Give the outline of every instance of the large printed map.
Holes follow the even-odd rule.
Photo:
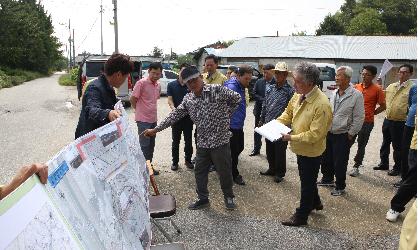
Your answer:
[[[138,249],[149,248],[151,235],[150,222],[148,207],[148,183],[149,177],[144,158],[139,145],[137,134],[130,129],[128,123],[128,116],[119,102],[115,107],[122,111],[122,117],[76,140],[66,147],[48,162],[49,170],[48,183],[45,187],[41,186],[46,193],[49,201],[42,205],[33,217],[13,240],[6,245],[7,248],[16,249],[31,247],[35,244],[41,249],[47,248],[54,249],[76,248],[89,249]],[[49,235],[49,238],[39,237],[46,242],[52,244],[57,240],[66,247],[45,245],[34,243],[35,235]],[[55,233],[62,236],[67,235],[75,244],[65,243],[67,239],[58,238],[54,233],[47,232],[53,226]],[[58,211],[55,216],[50,211],[49,207],[56,207]],[[0,230],[4,226],[1,222],[1,212],[0,215]],[[64,223],[52,223],[58,220]],[[63,233],[64,228],[68,234]]]

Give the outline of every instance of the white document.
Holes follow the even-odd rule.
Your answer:
[[[381,73],[380,71],[379,77],[382,78],[386,75],[393,66],[389,61],[387,58],[384,62],[384,64],[382,66]]]
[[[255,132],[256,132],[272,142],[279,140],[282,136],[282,132],[283,134],[287,134],[292,130],[275,119],[260,127],[255,128]]]

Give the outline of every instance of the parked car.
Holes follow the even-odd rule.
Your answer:
[[[107,60],[106,58],[102,58],[98,59],[92,58],[93,59],[88,59],[79,67],[82,67],[81,82],[82,80],[83,91],[87,87],[85,86],[87,82],[98,77],[102,72],[104,68],[104,65]],[[130,101],[129,101],[133,87],[133,79],[139,79],[141,70],[141,62],[134,62],[134,71],[127,78],[121,87],[117,89],[117,98],[121,100],[125,106],[130,106]]]
[[[336,83],[335,82],[336,70],[336,66],[335,64],[321,63],[313,63],[319,68],[320,72],[320,83],[318,83],[318,84],[320,88],[325,94],[328,98],[329,100],[333,91],[333,90],[337,89]]]
[[[162,74],[162,76],[159,81],[161,88],[161,95],[167,95],[167,89],[168,83],[169,83],[178,79],[178,73],[174,72],[175,71],[163,69]],[[143,78],[148,76],[148,71],[144,70],[142,72]]]
[[[250,82],[250,84],[248,88],[248,92],[250,97],[250,101],[254,100],[253,91],[254,86],[256,81],[264,76],[263,75],[258,69],[254,69],[256,68],[250,66],[252,69],[252,78]],[[217,70],[223,74],[226,75],[226,74],[228,67],[233,66],[234,66],[236,65],[218,65]],[[238,66],[236,66],[236,67],[240,67]]]

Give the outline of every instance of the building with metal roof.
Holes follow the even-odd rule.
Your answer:
[[[396,80],[397,67],[404,63],[411,63],[416,69],[417,52],[417,41],[416,36],[354,36],[332,35],[327,35],[323,36],[305,36],[249,37],[241,39],[222,51],[219,56],[222,56],[222,64],[253,64],[263,65],[269,63],[275,64],[279,61],[284,61],[292,68],[297,62],[307,60],[307,61],[336,64],[336,66],[347,65],[352,67],[354,71],[353,82],[361,81],[360,74],[363,65],[369,64],[374,65],[380,70],[385,59],[387,59],[395,66],[388,74],[385,81],[386,84]],[[413,78],[416,78],[416,70],[415,70]]]

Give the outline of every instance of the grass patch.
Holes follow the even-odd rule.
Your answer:
[[[65,74],[60,76],[58,81],[60,85],[65,86],[76,86],[76,81],[72,79],[71,75],[69,74]]]
[[[38,72],[29,71],[25,70],[17,69],[12,69],[5,67],[1,67],[0,70],[0,89],[12,87],[20,84],[27,81],[46,76]]]

